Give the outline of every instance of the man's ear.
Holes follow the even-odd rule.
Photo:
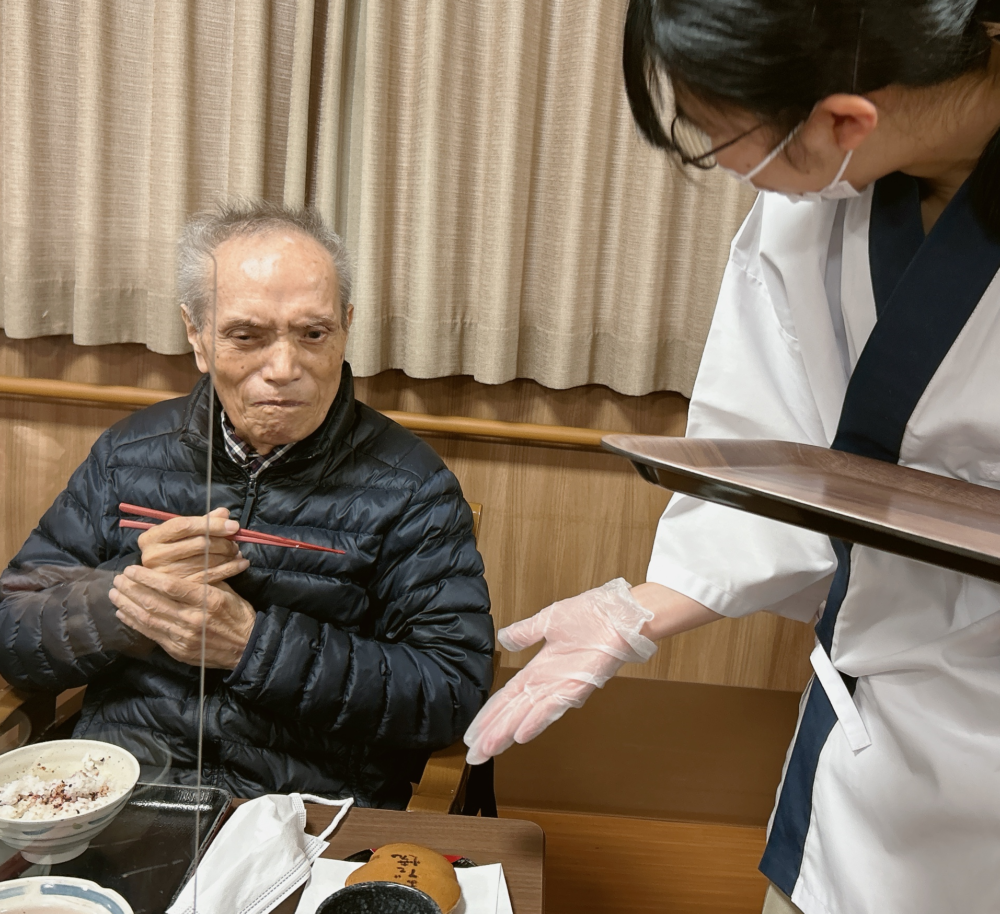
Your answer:
[[[354,305],[349,303],[346,310],[345,328],[345,332],[350,330],[350,328],[353,322],[354,312]]]
[[[202,339],[202,335],[197,329],[191,317],[188,309],[186,305],[181,305],[181,312],[185,325],[187,338],[194,351],[197,366],[202,373],[210,373],[209,361],[206,357]]]

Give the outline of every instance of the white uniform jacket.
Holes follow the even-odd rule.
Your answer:
[[[807,621],[836,571],[818,629],[815,676],[803,697],[795,740],[789,750],[761,868],[807,914],[934,914],[1000,911],[1000,585],[864,547],[832,542],[824,536],[676,494],[660,520],[647,578],[679,591],[724,615],[739,616],[767,608]],[[924,240],[915,181],[895,174],[848,202],[796,203],[762,193],[735,240],[690,408],[688,436],[780,439],[834,447],[994,487],[1000,485],[1000,250],[973,219],[964,187]]]

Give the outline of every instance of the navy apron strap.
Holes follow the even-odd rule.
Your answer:
[[[922,220],[919,186],[916,180],[899,172],[880,179],[873,189],[873,197],[869,225],[869,263],[877,317],[881,317],[893,292],[925,240]]]
[[[902,440],[915,407],[1000,268],[1000,244],[990,239],[976,218],[968,201],[968,181],[960,188],[927,237],[923,238],[918,184],[913,178],[895,173],[875,183],[869,229],[869,252],[878,319],[849,380],[837,433],[831,448],[898,464]],[[814,677],[791,751],[760,870],[787,895],[791,895],[797,882],[812,812],[813,785],[821,751],[838,718],[822,686]],[[849,585],[852,545],[834,540],[833,544],[838,564],[825,609],[816,630],[819,643],[830,655],[837,618]],[[845,683],[852,694],[857,681],[844,675]]]
[[[905,428],[918,402],[1000,267],[1000,245],[989,237],[972,212],[967,181],[958,191],[894,287],[856,365],[849,382],[833,448],[897,464]],[[873,235],[869,244],[875,262],[880,260],[880,239]],[[886,247],[896,249],[887,239]]]

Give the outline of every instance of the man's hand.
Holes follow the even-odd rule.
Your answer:
[[[200,665],[202,657],[203,606],[207,601],[207,615],[204,621],[205,646],[204,655],[206,667],[231,670],[237,666],[244,652],[255,622],[256,613],[252,606],[224,583],[212,586],[135,565],[115,577],[114,586],[109,595],[117,610],[116,616],[125,624],[157,643],[174,659],[195,666]]]
[[[144,532],[138,537],[138,545],[142,551],[142,566],[182,578],[216,583],[244,571],[250,563],[242,556],[236,543],[225,538],[239,531],[238,521],[230,520],[227,508],[217,508],[205,516],[178,517],[159,524]],[[208,550],[208,559],[206,571],[206,542]]]

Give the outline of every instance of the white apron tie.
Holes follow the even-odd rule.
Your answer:
[[[809,658],[816,676],[823,688],[836,714],[851,749],[856,753],[870,746],[871,740],[857,707],[841,675],[821,644],[817,644]]]

